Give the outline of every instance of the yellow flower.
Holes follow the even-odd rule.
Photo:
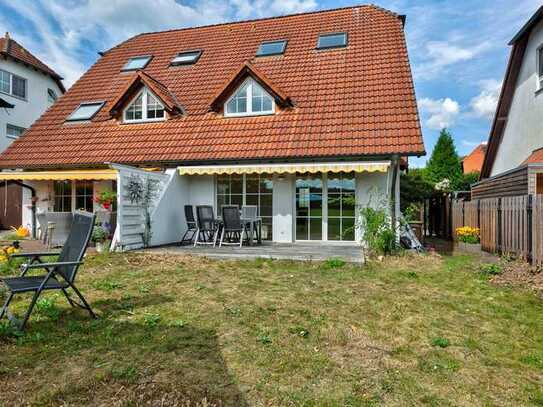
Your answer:
[[[17,228],[13,227],[12,228],[18,238],[24,238],[30,235],[28,228],[21,226]]]

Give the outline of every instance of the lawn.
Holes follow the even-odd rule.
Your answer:
[[[23,337],[3,325],[0,330],[0,405],[215,405],[323,405],[327,406],[374,405],[543,405],[543,301],[527,289],[494,286],[480,270],[478,260],[468,256],[443,257],[401,257],[363,266],[343,265],[339,262],[311,263],[260,260],[252,261],[226,261],[138,254],[118,254],[88,258],[79,275],[79,285],[101,318],[91,321],[83,311],[70,309],[62,297],[51,293],[41,302]],[[29,298],[15,303],[21,313]]]

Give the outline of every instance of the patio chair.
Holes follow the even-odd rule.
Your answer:
[[[247,224],[246,227],[249,226],[249,230],[251,234],[248,238],[250,239],[254,239],[256,233],[257,240],[260,242],[261,238],[260,236],[261,230],[260,232],[261,226],[261,220],[258,216],[258,206],[254,205],[242,205],[242,211],[241,218],[248,223]]]
[[[222,216],[223,222],[220,240],[219,243],[219,248],[223,245],[238,245],[241,247],[243,242],[244,234],[247,234],[246,225],[241,220],[239,208],[236,204],[231,206],[222,206]],[[226,237],[227,242],[224,241]]]
[[[44,212],[40,212],[42,213],[37,213],[36,217],[39,227],[39,240],[44,244],[46,243],[47,239],[47,224],[46,213]]]
[[[67,240],[60,253],[49,252],[13,254],[11,258],[26,258],[30,260],[21,266],[21,276],[1,279],[9,292],[8,296],[0,313],[0,321],[5,314],[12,323],[17,322],[8,310],[9,305],[15,295],[21,293],[34,292],[31,303],[18,329],[23,330],[41,293],[46,290],[61,290],[72,307],[77,306],[88,311],[92,318],[96,318],[96,316],[83,296],[74,284],[77,272],[84,256],[93,230],[95,215],[83,212],[75,212],[73,218],[71,229]],[[27,272],[35,269],[44,269],[48,273],[37,276],[26,276]],[[43,262],[42,257],[58,255],[57,262]],[[71,298],[67,291],[70,287],[81,301],[81,303]]]
[[[183,235],[182,239],[180,244],[182,245],[186,243],[192,244],[193,240],[198,229],[197,224],[194,217],[193,206],[191,205],[184,205],[184,211],[187,229]],[[188,235],[191,238],[187,238]]]
[[[197,245],[211,245],[215,246],[219,229],[219,224],[215,218],[214,211],[212,206],[205,205],[201,205],[196,207],[197,215],[197,230],[195,234],[194,248]]]
[[[70,228],[72,224],[73,214],[70,212],[46,212],[47,230],[47,243],[49,247],[59,247],[63,246],[70,232]],[[52,230],[48,227],[52,224],[54,224]]]

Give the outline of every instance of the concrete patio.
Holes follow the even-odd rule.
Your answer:
[[[347,262],[356,263],[364,263],[363,249],[360,246],[352,244],[326,243],[302,243],[284,244],[265,242],[261,245],[247,246],[240,247],[230,246],[217,247],[207,246],[169,246],[147,249],[147,251],[158,253],[185,254],[196,255],[213,258],[234,259],[248,259],[265,258],[286,260],[309,261],[324,261],[330,258],[341,258]]]

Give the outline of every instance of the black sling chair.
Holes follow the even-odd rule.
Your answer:
[[[92,318],[96,318],[96,316],[83,296],[75,286],[74,283],[78,269],[81,264],[94,227],[95,214],[75,211],[69,235],[60,253],[49,252],[13,254],[10,258],[26,258],[30,260],[21,266],[21,275],[17,277],[0,279],[8,287],[9,294],[0,313],[0,320],[6,315],[13,324],[18,320],[8,311],[8,307],[15,294],[30,292],[35,292],[32,301],[19,328],[23,330],[41,293],[46,290],[61,290],[72,307],[77,306],[88,311]],[[48,273],[38,276],[26,276],[27,271],[35,269],[44,269]],[[43,262],[41,258],[54,255],[58,255],[57,262]],[[81,301],[80,303],[71,298],[67,291],[70,287]]]

